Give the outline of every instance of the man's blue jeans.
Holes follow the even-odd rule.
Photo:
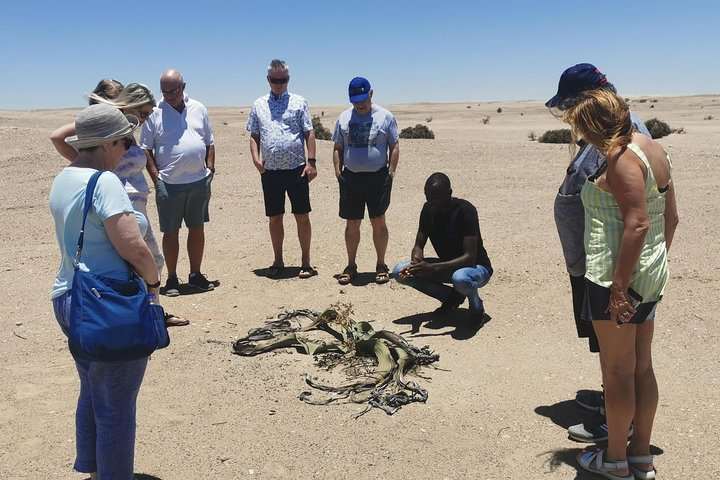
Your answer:
[[[80,379],[80,391],[76,413],[76,459],[73,467],[77,472],[88,473],[97,472],[100,479],[132,480],[133,476],[136,421],[136,400],[146,369],[148,358],[119,362],[93,362],[75,359]],[[69,291],[53,300],[55,315],[64,333],[68,333],[71,296]]]
[[[442,302],[447,301],[451,296],[453,289],[468,298],[469,308],[472,313],[483,311],[483,303],[477,290],[487,284],[491,276],[486,267],[479,265],[472,267],[463,267],[453,272],[449,271],[439,272],[430,276],[405,278],[400,278],[399,271],[412,262],[406,261],[394,266],[392,276],[400,283],[411,287]],[[429,263],[437,263],[441,261],[436,258],[426,258],[425,261]],[[444,284],[451,283],[452,287]]]

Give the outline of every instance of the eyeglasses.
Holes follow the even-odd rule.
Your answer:
[[[268,77],[269,82],[272,84],[276,85],[280,85],[285,84],[289,82],[289,77],[280,78],[276,78]]]
[[[144,111],[146,112],[140,111],[138,112],[140,117],[140,118],[145,119],[149,117],[153,112],[153,110],[148,110],[150,111]]]
[[[166,91],[161,88],[161,92],[162,92],[164,96],[173,95],[180,93],[183,89],[185,85],[184,84],[172,90]]]
[[[134,142],[135,141],[131,138],[127,137],[123,137],[122,139],[124,147],[126,151],[130,149],[132,146]]]

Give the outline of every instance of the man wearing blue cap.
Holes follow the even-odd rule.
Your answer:
[[[337,278],[341,285],[349,284],[357,275],[356,255],[360,240],[360,226],[367,206],[373,234],[373,240],[377,256],[375,282],[379,284],[387,283],[390,277],[389,270],[385,262],[385,257],[389,236],[384,216],[389,206],[393,180],[399,159],[399,134],[396,120],[389,111],[372,103],[373,89],[366,78],[354,77],[349,84],[349,100],[354,106],[341,113],[337,120],[332,138],[334,142],[333,161],[339,184],[339,216],[346,220],[345,240],[348,257],[347,266]]]
[[[570,280],[576,329],[579,338],[588,338],[590,352],[599,352],[599,344],[591,323],[582,319],[585,300],[585,281],[584,277],[586,269],[584,245],[584,211],[580,195],[580,191],[585,181],[603,167],[606,161],[603,155],[591,145],[582,143],[579,150],[567,168],[565,178],[560,187],[554,203],[554,216]],[[560,77],[557,94],[545,103],[548,108],[563,112],[578,103],[580,95],[585,91],[603,88],[616,92],[615,88],[593,64],[581,63],[566,69]],[[604,414],[604,396],[602,392],[589,390],[581,390],[577,393],[576,402],[582,407],[598,413],[590,421],[569,427],[568,432],[570,437],[578,441],[593,443],[607,440],[607,426]],[[635,113],[631,111],[631,118],[634,128],[646,136],[651,136],[645,125]]]

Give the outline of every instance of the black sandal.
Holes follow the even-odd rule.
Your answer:
[[[357,275],[357,265],[351,266],[349,265],[345,267],[342,273],[337,276],[338,283],[341,285],[345,285],[349,284],[354,280]]]

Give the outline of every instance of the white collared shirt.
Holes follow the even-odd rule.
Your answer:
[[[186,95],[184,99],[185,107],[181,113],[163,100],[143,124],[140,137],[140,147],[147,150],[152,150],[159,173],[159,177],[163,182],[173,184],[189,184],[200,180],[210,175],[205,162],[208,146],[213,145],[214,141],[207,110],[201,103],[191,99]]]

